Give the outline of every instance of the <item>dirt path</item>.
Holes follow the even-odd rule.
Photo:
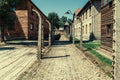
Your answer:
[[[111,78],[106,75],[97,67],[86,58],[75,46],[66,41],[65,42],[66,38],[63,35],[61,38],[61,41],[56,42],[55,45],[53,45],[50,52],[45,56],[44,57],[41,62],[42,63],[37,62],[32,65],[30,69],[25,72],[20,76],[19,77],[17,80],[112,80]],[[63,39],[64,41],[62,41]]]

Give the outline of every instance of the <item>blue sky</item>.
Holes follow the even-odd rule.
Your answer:
[[[70,0],[32,0],[33,4],[34,2],[35,4],[47,17],[48,13],[53,12],[55,12],[60,16],[58,17],[65,16],[72,19],[72,15],[67,15],[64,13],[68,10],[72,10],[71,11],[73,14],[74,12],[77,8],[81,8],[85,5],[88,0],[74,0],[76,1]]]

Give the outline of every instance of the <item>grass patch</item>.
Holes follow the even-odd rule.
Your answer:
[[[100,47],[100,44],[97,42],[87,42],[89,43],[84,43],[83,46],[85,48],[89,51],[101,61],[106,64],[110,66],[112,66],[112,60],[102,55],[95,50],[93,49],[96,49]]]
[[[84,51],[85,56],[89,58],[93,63],[99,67],[100,67],[100,69],[104,71],[108,76],[112,77],[112,72],[111,74],[112,68],[112,60],[102,55],[94,49],[98,49],[100,46],[100,42],[98,41],[94,41],[92,42],[85,42],[84,41],[83,46],[85,49],[85,53]],[[76,47],[78,47],[79,49],[80,44],[79,43],[75,43]]]
[[[104,56],[100,54],[94,50],[89,51],[93,54],[104,63],[112,67],[112,60],[108,58],[107,58]]]

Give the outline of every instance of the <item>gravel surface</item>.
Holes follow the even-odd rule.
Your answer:
[[[36,59],[37,53],[36,55],[37,51],[36,47],[30,47],[19,45],[4,45],[6,46],[1,46],[0,49],[0,80],[15,80],[18,76],[24,72],[38,59]]]
[[[16,79],[19,80],[112,80],[112,79],[103,73],[99,68],[100,67],[96,67],[90,60],[86,58],[82,52],[77,49],[74,45],[69,43],[66,38],[62,35],[60,41],[56,41],[56,42],[52,47],[50,52],[45,56],[44,57],[41,62],[36,62],[25,72],[20,76]]]

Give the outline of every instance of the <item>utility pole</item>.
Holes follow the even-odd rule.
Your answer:
[[[75,27],[73,22],[72,25],[72,33],[73,45],[75,42],[75,28],[73,27]]]
[[[47,19],[46,21],[48,22],[49,26],[49,48],[51,45],[51,24]]]
[[[82,24],[83,26],[81,18],[78,16],[77,16],[79,20],[81,25],[79,26],[81,26],[80,30],[81,34],[80,35],[80,47],[82,51],[83,49],[83,45],[82,47],[83,43],[83,33]]]
[[[42,39],[41,32],[42,27],[41,29],[42,26],[41,23],[42,23],[41,19],[42,21],[40,13],[36,10],[34,9],[31,10],[36,13],[38,15],[39,21],[38,34],[38,55],[37,56],[38,60],[41,60],[42,56],[41,54],[42,52],[42,47],[41,44],[42,46],[41,42],[42,44],[41,37]]]
[[[79,26],[81,26],[80,31],[80,35],[81,33],[80,38],[80,49],[83,50],[82,43],[83,45],[83,34],[82,25],[82,21],[80,17],[76,15],[74,16],[76,17],[74,18],[79,19],[81,25]],[[64,14],[69,14],[73,15],[75,14],[71,14],[73,13],[69,10]],[[75,31],[74,29],[74,33],[75,35]],[[75,36],[74,35],[74,37],[75,37]],[[73,37],[73,39],[74,39],[74,38]]]

